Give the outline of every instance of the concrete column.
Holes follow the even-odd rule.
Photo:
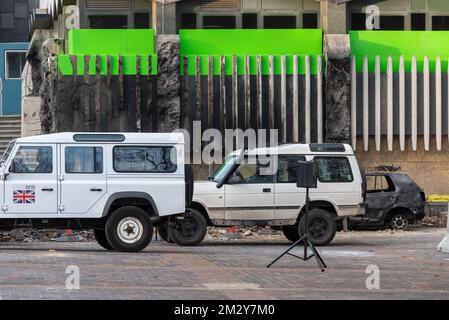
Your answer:
[[[158,88],[157,109],[157,113],[159,117],[158,121],[159,131],[164,132],[168,132],[178,128],[180,123],[180,101],[181,83],[179,71],[180,67],[179,42],[179,35],[158,35],[157,40],[158,66]]]
[[[325,34],[346,34],[347,28],[347,24],[346,3],[340,3],[344,0],[320,0],[320,7],[321,25],[323,30]]]
[[[343,34],[326,34],[324,38],[324,50],[326,62],[325,117],[325,130],[326,134],[325,141],[330,142],[334,142],[351,143],[351,71],[350,42],[349,35]]]

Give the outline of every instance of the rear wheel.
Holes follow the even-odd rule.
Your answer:
[[[289,241],[294,242],[298,241],[300,238],[297,226],[283,226],[282,229],[282,231],[284,235]]]
[[[106,237],[105,230],[106,229],[95,228],[94,231],[94,235],[96,240],[99,245],[105,249],[110,250],[114,250],[112,246],[109,243]]]
[[[122,251],[137,252],[146,248],[151,241],[153,232],[153,225],[149,216],[143,209],[132,206],[126,206],[118,209],[111,214],[107,221],[105,231],[106,237],[111,246],[116,250]]]
[[[390,223],[390,227],[394,230],[405,230],[407,229],[409,224],[408,221],[407,216],[403,214],[395,214],[391,219]]]
[[[169,234],[174,242],[179,245],[184,246],[193,246],[199,244],[204,238],[206,234],[207,230],[207,222],[203,215],[198,211],[194,209],[188,209],[184,215],[182,219],[176,220],[174,222],[169,228]]]
[[[309,240],[314,244],[320,246],[325,245],[331,242],[335,236],[336,232],[336,225],[335,220],[332,214],[322,209],[314,208],[309,211],[308,222]],[[299,222],[299,235],[304,235],[306,227],[304,215]]]

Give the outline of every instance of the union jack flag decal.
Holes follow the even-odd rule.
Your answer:
[[[35,190],[25,189],[27,190],[14,190],[13,195],[13,200],[15,204],[34,204],[35,202]]]

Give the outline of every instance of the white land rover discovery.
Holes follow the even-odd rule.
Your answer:
[[[182,215],[191,199],[193,184],[190,167],[184,165],[184,138],[182,134],[172,133],[58,133],[17,139],[9,143],[2,159],[0,170],[1,183],[0,201],[1,205],[0,220],[0,230],[8,230],[19,227],[52,228],[94,229],[96,239],[100,245],[109,250],[139,251],[145,248],[151,241],[153,232],[153,224],[163,223],[169,216]]]
[[[318,177],[317,188],[310,190],[309,232],[312,241],[317,245],[325,245],[332,241],[336,232],[336,221],[364,213],[362,202],[363,180],[352,147],[342,144],[287,144],[276,147],[253,149],[245,152],[242,164],[237,165],[236,160],[240,155],[236,153],[229,155],[224,162],[207,181],[195,181],[192,204],[185,222],[190,221],[185,233],[190,232],[193,239],[192,224],[198,230],[206,229],[206,224],[211,226],[268,225],[282,228],[284,234],[290,241],[297,241],[305,228],[303,216],[305,200],[305,189],[297,188],[297,162],[303,160],[314,160],[318,166]],[[271,173],[267,169],[268,165],[276,169]],[[172,239],[179,244],[187,244],[177,239]],[[271,162],[267,164],[266,157],[271,156]],[[197,237],[196,243],[202,240]]]

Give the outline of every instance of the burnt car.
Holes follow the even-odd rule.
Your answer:
[[[366,190],[365,198],[364,202],[365,206],[365,214],[359,217],[355,217],[348,221],[348,227],[351,229],[364,228],[387,228],[405,230],[411,224],[415,224],[424,218],[425,198],[424,190],[420,187],[407,174],[393,173],[369,173],[365,175],[366,180],[365,184]]]

